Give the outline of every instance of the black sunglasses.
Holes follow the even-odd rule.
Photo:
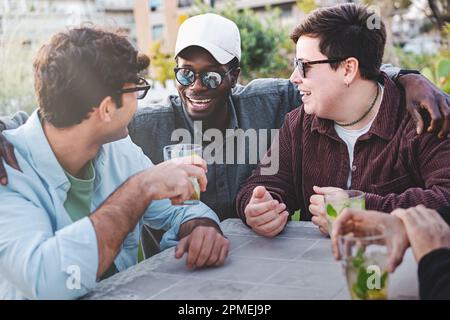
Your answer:
[[[201,73],[197,73],[190,69],[186,68],[174,68],[175,76],[177,81],[183,86],[189,86],[195,82],[198,75],[203,83],[208,89],[215,89],[219,87],[222,83],[226,75],[228,75],[234,68],[229,69],[226,73],[219,72],[213,71],[209,71]]]
[[[144,99],[147,94],[151,86],[144,78],[139,77],[139,82],[136,87],[132,88],[128,88],[119,90],[117,93],[120,94],[135,92],[138,92],[137,99]]]
[[[333,58],[324,60],[308,61],[301,61],[301,60],[294,57],[293,62],[294,68],[298,68],[300,75],[304,78],[306,78],[306,71],[308,67],[308,66],[316,64],[333,63],[340,62],[345,60],[348,58]]]

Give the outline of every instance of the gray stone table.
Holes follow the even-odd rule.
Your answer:
[[[166,250],[110,278],[99,283],[95,290],[84,298],[91,299],[217,299],[350,299],[340,262],[334,261],[331,250],[331,242],[329,238],[325,238],[311,222],[290,222],[282,234],[273,239],[268,239],[257,235],[249,229],[238,219],[227,219],[220,224],[230,243],[230,253],[224,267],[190,270],[185,265],[185,255],[181,260],[174,259],[174,247]],[[403,262],[389,278],[389,299],[418,299],[417,265],[409,248]]]

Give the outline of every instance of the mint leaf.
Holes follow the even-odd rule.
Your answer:
[[[358,268],[363,267],[364,263],[365,263],[364,252],[364,248],[360,247],[357,252],[355,256],[352,260],[352,263],[354,268]]]
[[[327,204],[326,211],[327,211],[327,215],[331,217],[336,218],[337,216],[337,212],[333,207],[331,204]]]

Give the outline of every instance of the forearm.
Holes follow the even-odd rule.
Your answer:
[[[201,226],[213,227],[216,228],[223,236],[223,233],[217,223],[211,219],[207,218],[194,218],[181,224],[180,227],[178,234],[178,238],[181,239],[187,236],[192,233],[192,232],[196,227]]]
[[[450,190],[449,190],[443,186],[434,186],[428,189],[418,188],[410,188],[399,194],[391,193],[384,196],[371,193],[366,193],[366,206],[368,210],[375,210],[385,212],[390,212],[398,208],[409,208],[421,204],[430,209],[438,209],[444,205],[449,205],[450,194]]]
[[[99,253],[99,262],[97,278],[100,278],[108,269],[113,262],[118,253],[125,238],[135,227],[141,217],[151,202],[151,196],[140,174],[137,174],[129,179],[110,196],[90,217],[96,233]]]

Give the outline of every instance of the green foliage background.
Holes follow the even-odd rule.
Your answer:
[[[266,11],[264,15],[258,15],[252,10],[248,9],[238,10],[234,1],[227,2],[223,8],[219,9],[210,7],[201,2],[197,1],[196,8],[191,14],[194,15],[209,12],[217,13],[235,22],[240,30],[242,47],[241,68],[241,83],[246,83],[256,78],[265,77],[275,77],[288,78],[292,70],[290,61],[294,54],[295,47],[289,37],[290,28],[285,26],[280,23],[281,9],[266,7]]]

